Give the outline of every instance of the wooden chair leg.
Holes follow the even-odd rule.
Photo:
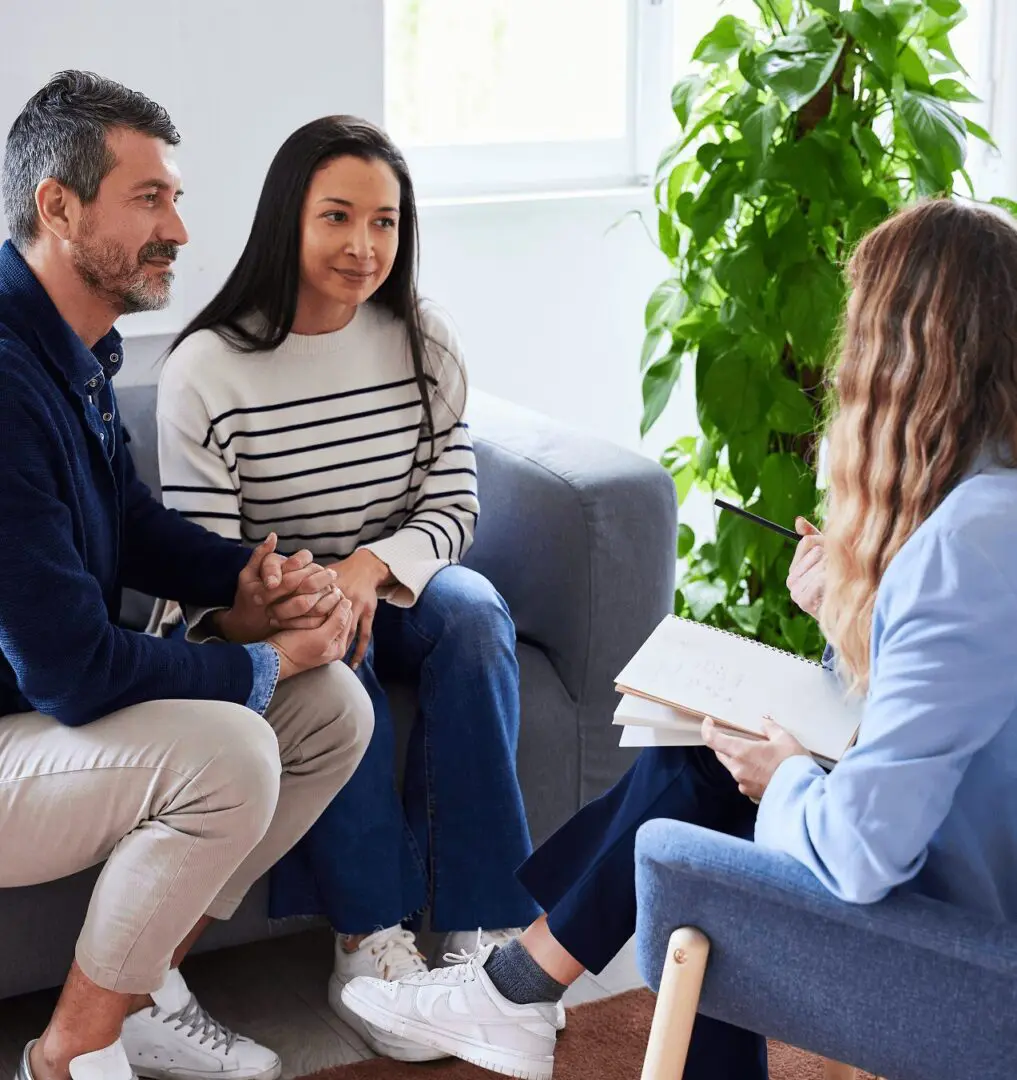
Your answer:
[[[707,937],[698,929],[687,927],[675,930],[670,939],[640,1080],[680,1080],[684,1072],[689,1043],[697,1010],[710,947]]]
[[[853,1067],[837,1062],[828,1059],[824,1059],[824,1069],[823,1080],[855,1080],[856,1075],[856,1071]]]

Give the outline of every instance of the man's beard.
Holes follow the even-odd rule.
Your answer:
[[[123,246],[109,240],[103,241],[93,240],[89,232],[85,232],[72,248],[72,256],[77,273],[92,292],[110,303],[124,314],[162,309],[168,305],[173,274],[169,269],[165,270],[154,280],[146,274],[145,264],[153,258],[175,260],[179,245],[166,242],[153,242],[144,246],[136,257],[131,257]]]

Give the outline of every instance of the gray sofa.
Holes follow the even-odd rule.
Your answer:
[[[611,721],[614,704],[613,678],[673,603],[677,516],[674,486],[666,471],[641,456],[559,426],[537,415],[478,393],[471,402],[471,428],[476,441],[482,513],[468,564],[491,579],[510,605],[516,622],[521,676],[522,720],[518,767],[534,840],[540,842],[584,803],[599,794],[629,766],[632,755],[619,749]],[[0,998],[58,984],[66,974],[97,868],[75,876],[41,886],[0,891]],[[139,473],[158,494],[154,387],[125,388],[117,395]],[[274,923],[267,919],[267,883],[262,879],[231,922],[217,924],[200,943],[203,950],[292,930],[294,922]],[[413,687],[390,687],[394,708],[405,732],[412,712]],[[152,601],[134,594],[125,603],[124,623],[143,627]]]

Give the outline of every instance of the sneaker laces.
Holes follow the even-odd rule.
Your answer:
[[[481,952],[491,952],[483,941],[483,932],[478,929],[474,951],[468,951],[465,947],[459,953],[445,952],[443,959],[448,966],[418,973],[401,980],[404,984],[419,984],[423,982],[434,985],[439,984],[449,984],[474,981]]]
[[[397,926],[375,933],[360,946],[367,947],[385,981],[394,981],[425,972],[427,968],[426,961],[417,948],[414,934]]]
[[[224,1025],[217,1021],[200,1005],[195,996],[191,995],[188,1005],[176,1012],[163,1016],[161,1021],[165,1024],[175,1023],[175,1030],[188,1029],[186,1034],[189,1039],[200,1035],[199,1044],[203,1046],[210,1040],[214,1040],[211,1049],[216,1050],[223,1048],[226,1055],[230,1052],[239,1037]],[[159,1017],[163,1010],[153,1005],[152,1016]]]

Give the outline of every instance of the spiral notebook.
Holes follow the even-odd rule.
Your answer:
[[[837,679],[821,665],[756,641],[670,615],[663,620],[616,679],[616,689],[629,698],[642,699],[677,711],[670,726],[676,731],[687,731],[690,721],[710,715],[717,724],[747,737],[763,737],[762,719],[765,714],[788,731],[816,757],[832,763],[840,759],[854,741],[861,720],[862,704],[858,699],[847,700]],[[665,713],[656,711],[650,721],[625,715],[639,712],[623,699],[615,718],[619,724],[668,731]],[[660,745],[663,735],[657,735],[648,745]]]

